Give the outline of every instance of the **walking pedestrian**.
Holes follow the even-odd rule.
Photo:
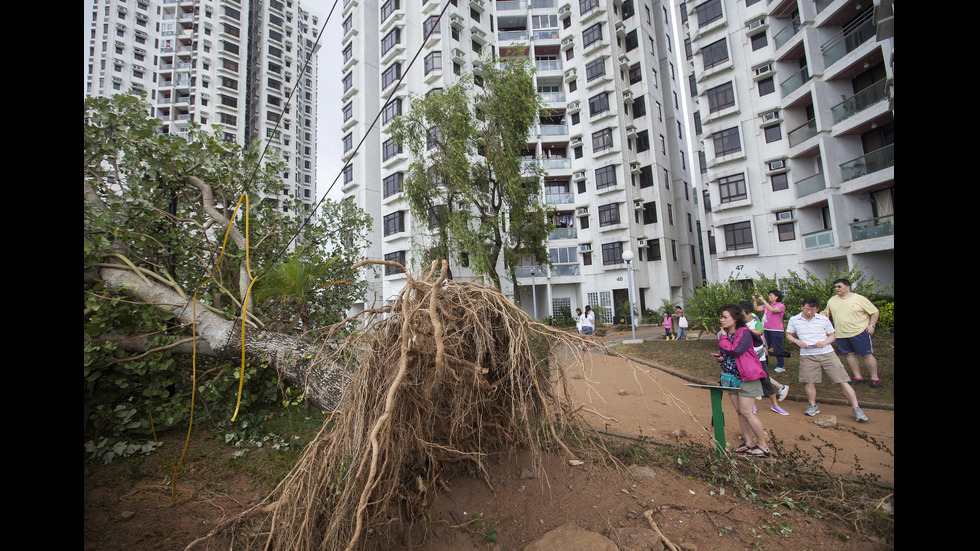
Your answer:
[[[874,333],[879,314],[878,308],[865,297],[851,291],[851,282],[844,277],[833,282],[835,295],[827,301],[827,306],[822,313],[831,319],[838,332],[836,343],[840,353],[845,354],[845,359],[853,374],[849,382],[855,385],[863,382],[858,356],[860,355],[869,371],[871,380],[870,387],[881,387],[884,383],[879,379],[877,361],[873,354],[871,337]]]
[[[804,383],[805,394],[808,400],[808,406],[803,413],[812,417],[820,412],[816,404],[816,383],[822,382],[822,372],[826,372],[832,382],[838,384],[851,407],[857,421],[869,420],[859,405],[855,390],[849,383],[847,372],[831,345],[836,339],[835,330],[829,318],[818,312],[818,301],[814,298],[809,298],[804,301],[801,313],[791,317],[786,327],[786,338],[800,347],[800,382]]]
[[[762,397],[770,398],[771,403],[770,410],[783,416],[790,414],[778,405],[778,401],[783,400],[788,392],[788,387],[771,378],[768,372],[768,363],[766,353],[766,343],[764,335],[763,323],[754,313],[753,305],[747,301],[741,301],[738,306],[742,311],[747,328],[757,335],[762,339],[762,344],[754,348],[763,369],[766,373],[766,377],[762,381]]]
[[[671,340],[672,336],[672,320],[671,316],[669,312],[665,312],[665,313],[662,325],[665,331],[665,340]]]
[[[782,345],[784,338],[784,327],[783,322],[785,310],[785,306],[781,303],[782,295],[778,289],[771,289],[768,294],[768,300],[764,301],[762,295],[753,294],[753,304],[754,310],[763,313],[763,327],[767,344],[771,351],[771,355],[777,358],[774,372],[780,373],[785,371],[784,360],[785,356]],[[763,304],[757,303],[762,300]]]
[[[681,340],[686,338],[686,330],[689,326],[689,323],[687,319],[684,315],[682,308],[679,306],[675,307],[676,314],[678,318],[678,326],[677,339]]]

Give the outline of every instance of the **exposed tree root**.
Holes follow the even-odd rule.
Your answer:
[[[363,327],[371,328],[329,353],[331,361],[344,363],[351,370],[351,381],[319,436],[309,444],[295,467],[267,499],[193,543],[190,547],[228,548],[229,543],[273,550],[351,550],[371,547],[370,538],[424,515],[443,479],[459,467],[486,474],[483,463],[488,454],[522,447],[529,450],[537,467],[543,449],[560,448],[572,459],[576,456],[561,440],[567,428],[584,426],[570,404],[559,357],[576,362],[582,337],[537,323],[495,289],[471,282],[446,280],[446,262],[437,275],[435,263],[422,280],[408,275],[407,283],[390,307],[367,309]],[[599,443],[582,449],[605,451]],[[365,261],[378,264],[395,264],[385,261]]]

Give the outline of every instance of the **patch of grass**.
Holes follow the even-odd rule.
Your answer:
[[[682,373],[709,383],[719,380],[720,369],[710,354],[717,351],[717,340],[707,336],[701,339],[676,341],[652,340],[639,344],[625,344],[613,346],[613,350],[622,354],[651,362],[677,372]],[[873,402],[885,404],[894,404],[895,383],[894,355],[894,334],[875,334],[873,341],[874,356],[877,360],[879,376],[885,383],[883,387],[871,388],[868,383],[868,370],[861,364],[866,383],[855,386],[859,402]],[[776,373],[771,370],[776,366],[775,358],[770,359],[770,376],[780,382],[790,386],[789,396],[805,397],[803,386],[799,381],[799,348],[784,340],[784,350],[793,354],[785,360],[786,372]],[[824,377],[824,381],[816,385],[818,398],[841,398],[840,389]],[[850,375],[849,369],[843,355],[838,355]]]

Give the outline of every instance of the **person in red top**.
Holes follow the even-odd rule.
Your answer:
[[[765,339],[772,351],[770,355],[777,358],[774,371],[780,373],[785,371],[784,362],[785,354],[782,347],[784,336],[783,318],[786,307],[780,302],[782,297],[781,292],[775,288],[768,292],[768,300],[759,305],[758,302],[763,299],[761,295],[753,295],[753,306],[755,310],[764,314],[763,327]]]

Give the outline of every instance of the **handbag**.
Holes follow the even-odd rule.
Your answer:
[[[742,380],[739,376],[725,372],[721,372],[721,382],[720,386],[734,388],[739,388]]]

